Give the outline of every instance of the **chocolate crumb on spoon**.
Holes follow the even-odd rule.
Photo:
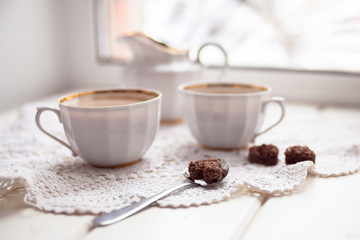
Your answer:
[[[98,217],[93,220],[93,227],[106,226],[122,220],[134,214],[147,207],[151,204],[177,190],[190,186],[199,185],[205,187],[221,182],[228,174],[230,167],[228,163],[223,159],[216,159],[220,163],[222,171],[221,172],[221,179],[218,174],[219,173],[214,173],[220,169],[207,166],[209,163],[204,164],[204,169],[202,173],[203,174],[201,179],[195,179],[191,178],[189,171],[189,167],[193,162],[190,163],[188,167],[185,168],[183,172],[183,176],[190,181],[186,181],[176,186],[134,204],[112,212]],[[215,159],[208,159],[212,162]],[[217,163],[211,163],[219,166]],[[203,159],[199,161],[204,161]]]
[[[229,164],[224,160],[222,160],[217,158],[215,159],[209,159],[199,160],[194,162],[190,162],[188,167],[188,171],[185,173],[184,171],[184,176],[190,180],[203,180],[206,184],[210,184],[214,183],[219,182],[225,177],[227,176],[229,168]]]

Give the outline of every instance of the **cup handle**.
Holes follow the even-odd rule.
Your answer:
[[[225,50],[222,46],[216,43],[208,42],[210,43],[206,43],[200,46],[199,50],[198,50],[196,58],[195,63],[200,64],[203,68],[205,65],[201,62],[200,57],[201,51],[206,47],[211,45],[216,47],[223,53],[224,57],[224,63],[222,67],[220,75],[218,76],[217,80],[221,80],[227,71],[229,67],[228,58],[227,52]]]
[[[267,132],[279,124],[283,119],[285,115],[285,109],[284,102],[284,98],[280,97],[273,97],[263,103],[262,110],[263,111],[264,111],[267,105],[272,102],[279,104],[279,105],[281,109],[281,114],[279,120],[264,130],[255,134],[253,138],[252,142],[254,142],[256,137],[263,134]]]
[[[35,120],[36,124],[40,130],[48,136],[50,137],[64,146],[71,150],[72,154],[75,157],[79,155],[74,151],[70,145],[58,138],[48,132],[43,128],[41,124],[40,119],[41,114],[45,111],[50,111],[55,113],[58,117],[60,123],[62,123],[62,121],[60,115],[60,111],[54,108],[46,107],[38,107],[37,110],[36,117],[35,115]]]

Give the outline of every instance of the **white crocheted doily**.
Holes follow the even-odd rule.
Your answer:
[[[161,126],[154,144],[139,163],[128,167],[112,169],[102,169],[89,166],[81,159],[72,157],[70,151],[40,132],[34,123],[35,105],[25,105],[17,122],[10,127],[2,127],[0,131],[0,184],[2,191],[6,192],[11,184],[23,186],[26,191],[25,202],[42,210],[66,213],[92,213],[109,212],[123,207],[162,191],[185,181],[181,174],[189,161],[214,157],[224,158],[230,163],[231,167],[228,177],[220,184],[210,188],[190,187],[177,192],[157,202],[161,207],[183,207],[218,202],[227,198],[242,186],[256,192],[274,194],[281,194],[292,190],[307,178],[308,173],[319,176],[337,176],[353,173],[360,168],[360,125],[350,122],[337,122],[324,119],[319,113],[313,113],[308,116],[300,118],[291,114],[286,117],[285,121],[273,130],[257,139],[255,144],[270,143],[277,145],[280,150],[280,161],[276,166],[268,167],[256,164],[250,164],[247,160],[248,151],[214,151],[201,148],[194,139],[185,125]],[[317,155],[315,167],[310,161],[287,166],[283,159],[283,151],[290,145],[308,145]],[[61,126],[51,113],[44,116],[42,120],[49,131],[65,138]]]

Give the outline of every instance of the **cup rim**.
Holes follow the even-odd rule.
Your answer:
[[[192,82],[189,82],[179,85],[178,90],[182,93],[192,95],[204,96],[223,97],[239,97],[263,95],[263,94],[268,93],[272,91],[271,87],[265,84],[260,84],[256,83],[256,84],[237,81],[211,82],[196,81]],[[208,93],[202,92],[190,91],[188,90],[192,87],[209,86],[209,85],[213,85],[224,86],[233,85],[241,87],[248,87],[252,88],[261,89],[261,91],[254,92],[248,93]]]
[[[107,88],[105,89],[97,89],[80,91],[78,92],[65,95],[59,98],[58,101],[59,106],[60,106],[73,109],[99,110],[104,109],[122,109],[126,108],[133,107],[144,104],[144,103],[148,103],[159,100],[162,96],[161,92],[154,89],[142,88]],[[72,99],[78,97],[95,94],[110,93],[116,93],[119,92],[124,92],[137,93],[154,96],[154,97],[147,100],[142,101],[134,103],[124,105],[102,106],[77,106],[67,105],[62,102],[64,102]]]

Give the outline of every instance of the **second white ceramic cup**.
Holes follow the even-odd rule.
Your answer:
[[[280,97],[270,97],[271,88],[266,86],[229,82],[213,83],[193,82],[180,85],[179,88],[183,117],[191,132],[201,145],[208,148],[231,150],[246,147],[248,143],[254,141],[256,137],[268,131],[280,123],[284,117],[285,113],[285,108],[283,103],[284,99]],[[271,102],[279,104],[281,111],[278,121],[264,130],[259,131],[263,121],[266,105]],[[208,89],[218,88],[216,87],[227,88],[227,92],[217,92],[206,91],[202,92],[196,91],[197,88]],[[249,92],[241,93],[236,93],[237,90],[242,88],[250,90]]]

